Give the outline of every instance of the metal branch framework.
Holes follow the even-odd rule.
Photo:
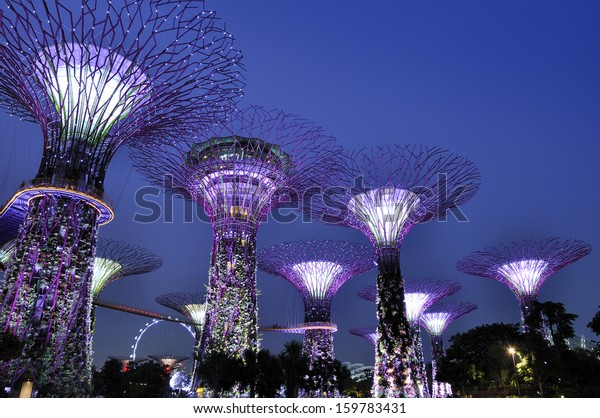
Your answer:
[[[377,326],[365,328],[355,328],[349,329],[349,333],[353,335],[358,336],[363,338],[375,346],[377,343]]]
[[[506,285],[516,296],[520,304],[523,324],[530,313],[531,303],[537,301],[539,290],[548,277],[558,270],[573,263],[590,254],[592,249],[589,244],[580,240],[554,237],[543,239],[527,239],[510,243],[502,243],[494,247],[488,247],[475,252],[458,262],[457,269],[463,273],[490,278]]]
[[[165,143],[160,146],[139,147],[133,155],[135,167],[152,183],[171,193],[190,199],[202,205],[213,225],[213,245],[207,304],[207,315],[202,345],[203,355],[216,350],[239,358],[246,349],[257,349],[257,319],[255,266],[257,229],[269,212],[281,204],[298,201],[305,191],[322,185],[341,165],[341,148],[319,127],[310,122],[277,110],[268,110],[254,106],[230,114],[227,123],[200,130],[194,137],[186,137],[175,143]]]
[[[333,335],[330,329],[315,329],[314,324],[318,323],[329,324],[331,320],[331,300],[342,285],[352,277],[370,270],[376,266],[372,249],[367,245],[357,243],[323,240],[325,241],[309,241],[289,242],[259,250],[257,256],[258,267],[263,271],[284,278],[298,290],[304,302],[306,328],[303,348],[310,360],[310,368],[313,372],[314,385],[317,389],[310,396],[335,396],[335,383],[328,374],[335,359],[333,349]]]
[[[436,378],[437,370],[437,365],[444,355],[443,338],[443,334],[447,327],[455,320],[460,317],[477,309],[477,305],[468,302],[448,301],[440,301],[429,308],[421,316],[420,323],[427,331],[430,337],[432,348],[432,397],[441,398],[451,396],[452,390],[448,382],[438,382]]]
[[[321,203],[322,218],[325,222],[353,227],[364,233],[372,242],[376,249],[379,269],[377,281],[377,309],[379,342],[377,346],[373,393],[379,397],[408,397],[419,396],[414,370],[406,368],[410,362],[412,341],[404,307],[404,285],[400,270],[399,251],[403,238],[415,224],[440,217],[444,218],[449,210],[462,217],[457,208],[468,201],[479,190],[480,174],[475,164],[463,157],[437,147],[392,145],[383,147],[377,147],[350,153],[342,177],[346,187],[338,188],[333,196],[326,195]]]
[[[89,392],[91,377],[91,282],[94,253],[99,217],[110,214],[110,208],[102,202],[105,172],[114,154],[124,143],[143,143],[188,132],[199,124],[211,123],[224,117],[241,95],[240,53],[233,48],[232,36],[223,29],[212,12],[200,10],[198,2],[168,0],[124,1],[5,0],[0,29],[0,105],[12,114],[40,124],[44,142],[41,164],[30,189],[40,188],[36,198],[30,200],[13,261],[4,281],[0,298],[0,325],[23,339],[25,346],[21,357],[3,366],[0,375],[2,383],[15,388],[22,376],[33,372],[39,396],[86,396]]]
[[[94,260],[94,270],[92,282],[92,294],[95,301],[104,288],[118,279],[129,276],[148,273],[161,267],[163,263],[162,259],[154,253],[146,249],[120,241],[99,238],[96,256]]]

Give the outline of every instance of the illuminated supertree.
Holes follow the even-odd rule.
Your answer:
[[[447,280],[413,279],[411,280],[406,280],[404,289],[406,317],[408,321],[412,343],[412,348],[413,355],[410,365],[416,380],[419,392],[418,397],[428,396],[421,337],[420,334],[420,320],[421,316],[426,309],[436,302],[445,297],[453,294],[461,289],[460,284]],[[377,296],[377,290],[376,286],[368,286],[358,292],[359,297],[375,303]]]
[[[409,397],[418,396],[416,377],[407,366],[412,363],[412,341],[404,307],[404,283],[400,270],[399,251],[403,238],[416,223],[446,216],[448,209],[458,217],[464,219],[458,208],[475,194],[479,186],[479,171],[473,163],[460,156],[435,147],[394,145],[351,153],[344,175],[348,185],[355,184],[334,196],[335,213],[326,207],[323,221],[352,227],[361,231],[371,240],[376,249],[378,266],[377,290],[378,343],[376,347],[373,394],[378,397]],[[340,202],[347,210],[339,211]],[[330,206],[327,197],[322,202]]]
[[[299,292],[304,303],[304,316],[305,326],[303,350],[309,358],[309,368],[312,373],[310,397],[335,397],[337,385],[333,376],[333,362],[335,358],[333,350],[333,334],[330,329],[331,321],[331,302],[340,287],[350,278],[367,271],[375,267],[373,251],[369,246],[356,243],[332,241],[315,241],[288,242],[258,251],[258,267],[265,272],[279,276],[290,282]]]
[[[200,358],[200,346],[203,329],[205,323],[206,309],[205,296],[197,292],[179,292],[162,295],[155,298],[156,302],[173,310],[183,315],[193,324],[195,333],[194,352],[194,360],[192,370],[192,383],[191,388],[195,390],[198,385],[198,379],[197,372],[198,362]]]
[[[103,197],[104,176],[112,157],[124,143],[145,142],[189,131],[191,125],[210,122],[228,112],[241,93],[237,65],[241,55],[231,47],[233,38],[220,27],[213,13],[200,10],[200,2],[164,0],[126,0],[115,2],[48,0],[6,0],[0,30],[0,105],[14,115],[38,123],[42,131],[44,144],[41,163],[35,179],[18,192],[19,201],[28,204],[14,257],[4,280],[0,300],[0,326],[20,337],[25,344],[21,357],[2,366],[1,381],[13,386],[29,375],[35,378],[39,396],[85,396],[89,391],[91,372],[90,324],[92,267],[98,225],[110,221],[114,213]]]
[[[340,150],[332,137],[326,136],[321,128],[309,122],[276,110],[268,111],[257,106],[231,113],[228,123],[200,131],[193,137],[184,138],[176,143],[167,143],[158,148],[151,146],[141,148],[134,155],[134,166],[154,184],[165,189],[165,193],[174,193],[202,204],[213,225],[213,245],[207,297],[207,317],[202,339],[202,355],[216,351],[240,358],[246,349],[257,350],[256,260],[256,236],[259,225],[271,210],[281,204],[296,200],[307,190],[321,186],[339,166]],[[164,176],[171,176],[172,184],[165,184]]]
[[[447,327],[456,319],[476,309],[477,305],[468,302],[446,301],[441,301],[428,308],[421,316],[420,323],[427,331],[430,337],[432,349],[432,397],[439,398],[450,397],[452,393],[449,383],[443,382],[436,381],[437,365],[444,356],[443,338],[443,334]]]
[[[530,239],[509,243],[504,243],[475,252],[458,262],[457,269],[463,273],[490,278],[506,285],[515,295],[520,303],[522,324],[526,331],[525,320],[529,317],[532,302],[537,301],[540,288],[551,274],[591,253],[591,246],[586,242],[579,240],[558,238],[554,237],[545,239]],[[544,334],[543,330],[539,329],[534,331]]]
[[[163,263],[161,258],[149,250],[123,242],[110,239],[99,238],[96,255],[94,259],[92,286],[92,296],[95,301],[106,286],[123,277],[148,273],[162,266]]]
[[[365,328],[355,328],[349,329],[349,333],[353,335],[361,337],[373,344],[374,347],[377,343],[377,328],[378,327],[374,326],[373,327]]]

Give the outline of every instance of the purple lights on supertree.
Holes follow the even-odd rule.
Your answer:
[[[349,187],[335,199],[345,205],[348,213],[332,214],[326,209],[323,219],[328,222],[349,226],[360,230],[371,240],[376,250],[378,262],[377,293],[377,310],[379,342],[376,347],[376,358],[373,393],[379,397],[410,397],[419,395],[413,372],[407,367],[410,363],[412,340],[405,309],[404,283],[400,270],[399,251],[403,238],[415,224],[439,217],[445,217],[448,210],[457,211],[459,206],[467,202],[478,191],[480,178],[478,168],[467,159],[436,147],[391,145],[352,153],[343,174]]]
[[[202,205],[213,225],[213,246],[207,298],[207,316],[202,344],[203,355],[216,350],[240,358],[246,349],[257,350],[256,260],[256,236],[259,225],[272,209],[311,188],[320,187],[340,165],[340,150],[332,137],[326,135],[322,129],[314,124],[277,110],[266,110],[259,107],[250,107],[230,114],[227,122],[197,132],[195,136],[159,146],[140,147],[133,157],[138,170],[154,184],[164,188],[166,192],[181,195]],[[172,184],[165,184],[164,176],[171,176]]]
[[[458,270],[464,273],[489,278],[504,284],[514,293],[520,304],[522,321],[525,327],[525,319],[529,316],[532,302],[537,301],[539,290],[548,277],[558,270],[575,262],[591,253],[591,246],[584,241],[573,239],[566,239],[554,237],[545,239],[530,239],[509,243],[504,243],[475,252],[458,262],[457,266]]]
[[[40,167],[31,188],[42,190],[29,204],[16,249],[0,293],[0,325],[25,341],[22,357],[3,366],[0,375],[2,383],[15,387],[24,376],[34,375],[39,396],[85,396],[89,391],[91,375],[91,337],[90,328],[92,273],[98,223],[112,209],[102,201],[105,172],[114,154],[124,143],[145,142],[190,130],[192,125],[211,122],[227,113],[241,94],[238,67],[241,54],[232,47],[232,37],[220,27],[213,13],[200,10],[197,2],[161,0],[75,3],[62,0],[45,0],[42,7],[33,0],[6,0],[0,30],[0,105],[11,113],[40,125],[44,143]],[[80,315],[88,315],[84,325],[77,319]]]
[[[447,280],[415,279],[405,280],[405,307],[406,317],[409,323],[410,334],[412,342],[410,364],[414,379],[418,387],[419,392],[418,396],[428,396],[420,330],[420,319],[424,311],[438,301],[443,298],[454,294],[462,288],[458,283]],[[374,286],[368,286],[358,292],[359,297],[370,301],[375,302],[377,297],[377,288]]]
[[[468,302],[446,301],[440,301],[432,306],[425,312],[421,315],[420,322],[422,326],[426,329],[430,337],[432,348],[432,397],[446,397],[451,395],[451,389],[449,384],[445,382],[439,382],[436,380],[437,368],[437,364],[444,355],[443,338],[443,334],[447,327],[456,319],[476,309],[477,305]]]
[[[191,377],[191,388],[195,390],[198,386],[198,376],[197,369],[200,358],[200,343],[206,316],[206,296],[198,292],[177,292],[162,295],[155,298],[156,302],[177,312],[185,316],[188,320],[194,324],[195,337],[194,350],[194,359]]]
[[[285,278],[298,290],[304,303],[306,325],[303,349],[310,359],[310,367],[314,381],[315,390],[310,392],[310,396],[335,396],[336,384],[333,380],[330,372],[334,359],[332,330],[325,328],[314,327],[318,324],[328,325],[331,321],[331,306],[332,298],[343,284],[352,277],[365,272],[375,267],[373,251],[370,247],[363,244],[324,240],[326,241],[315,241],[289,242],[259,250],[257,256],[258,266],[262,271]]]

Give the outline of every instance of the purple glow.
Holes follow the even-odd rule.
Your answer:
[[[428,305],[432,304],[432,295],[427,293],[420,293],[405,293],[405,297],[406,315],[409,322],[412,323],[418,322],[421,315]]]
[[[355,196],[350,199],[347,206],[349,211],[353,213],[355,217],[367,226],[378,245],[386,247],[395,246],[402,235],[403,229],[410,215],[414,213],[418,206],[420,201],[419,197],[414,193],[407,190],[396,188],[379,188]]]
[[[548,277],[558,270],[575,262],[591,253],[592,247],[587,243],[581,240],[552,237],[552,238],[523,240],[509,243],[503,243],[474,252],[457,263],[457,269],[463,273],[490,278],[506,285],[515,295],[520,303],[522,324],[525,325],[525,320],[530,314],[530,306],[533,301],[537,301],[539,290]],[[544,330],[536,330],[543,335]]]
[[[447,326],[452,319],[452,315],[448,312],[435,312],[431,313],[425,312],[421,317],[421,322],[431,335],[442,335]]]
[[[149,81],[145,74],[130,61],[109,50],[89,44],[84,47],[78,44],[65,44],[47,48],[38,55],[38,59],[35,63],[41,81],[48,95],[61,116],[67,137],[83,135],[91,139],[102,138],[119,119],[124,118],[146,102],[151,91]]]
[[[517,296],[532,296],[537,295],[543,279],[543,274],[549,266],[549,263],[543,260],[529,259],[531,260],[521,260],[508,263],[498,267],[498,273],[503,276],[509,286]]]
[[[319,299],[324,299],[328,291],[334,280],[339,274],[343,272],[343,267],[339,264],[326,261],[309,261],[292,265],[291,267],[298,275],[312,298]]]

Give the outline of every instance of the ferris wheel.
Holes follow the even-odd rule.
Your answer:
[[[182,334],[191,336],[192,340],[189,349],[191,353],[193,350],[193,342],[195,339],[195,332],[192,327],[186,324],[178,322],[176,323],[159,319],[154,319],[143,326],[145,327],[139,329],[139,333],[135,336],[134,343],[131,347],[132,351],[130,355],[130,360],[134,362],[138,359],[139,353],[140,342],[145,334],[150,335],[150,330],[156,331],[160,328],[165,328],[170,327],[170,331],[169,335],[164,334],[162,337],[160,331],[155,337],[170,345],[167,349],[172,349],[175,347],[180,350],[182,346],[187,345],[188,341],[183,341]],[[172,328],[178,325],[186,330],[182,333],[181,331],[176,334],[173,333],[174,329]],[[150,353],[153,354],[181,354],[181,352],[177,353],[162,353],[165,349],[163,346],[160,353]]]

